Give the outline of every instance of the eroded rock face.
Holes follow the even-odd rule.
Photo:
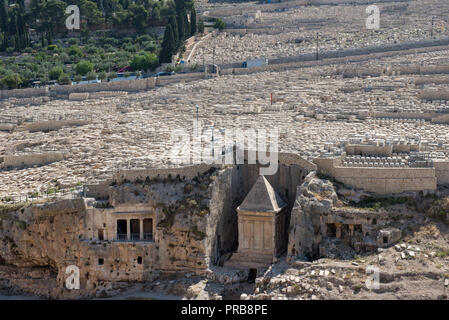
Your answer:
[[[289,230],[288,257],[288,261],[299,257],[312,256],[318,249],[318,245],[321,241],[322,237],[319,231],[320,225],[320,219],[321,215],[326,215],[330,213],[333,205],[338,199],[332,183],[328,181],[324,181],[317,178],[315,172],[311,172],[305,179],[304,183],[297,188],[297,198],[292,210]]]
[[[7,276],[13,289],[19,289],[34,294],[55,297],[61,297],[61,290],[66,266],[75,263],[80,266],[81,273],[87,272],[86,262],[90,259],[87,254],[87,243],[82,241],[79,236],[84,228],[83,218],[86,210],[86,204],[84,199],[78,200],[65,200],[52,203],[48,203],[22,208],[12,212],[2,214],[1,218],[0,241],[0,255],[4,263],[0,268],[5,273],[8,268],[14,270],[15,277]],[[91,287],[89,280],[85,278],[84,283],[85,287]]]
[[[17,208],[1,214],[0,243],[0,278],[8,280],[1,283],[3,289],[8,287],[9,293],[25,293],[54,298],[69,298],[107,296],[133,281],[142,282],[154,280],[166,273],[205,275],[212,264],[216,263],[220,255],[232,249],[236,241],[236,221],[232,205],[232,186],[235,176],[233,168],[214,170],[187,181],[177,178],[160,181],[138,181],[109,186],[109,202],[97,202],[90,199],[63,200]],[[115,234],[109,234],[106,238],[100,239],[94,229],[100,224],[113,233],[116,227],[115,214],[131,215],[140,214],[141,209],[153,213],[154,235],[153,241],[116,241]],[[79,268],[80,290],[68,290],[64,284],[71,273],[66,273],[66,268],[73,265]]]
[[[356,254],[364,252],[372,252],[377,248],[390,246],[401,239],[403,224],[399,223],[399,218],[407,218],[407,202],[417,202],[409,195],[401,197],[378,198],[367,195],[359,204],[344,198],[339,199],[334,186],[330,181],[318,179],[313,172],[306,177],[304,184],[297,188],[297,198],[292,211],[289,232],[289,240],[287,260],[291,262],[297,259],[306,260],[312,260],[324,257],[332,258],[351,259]]]

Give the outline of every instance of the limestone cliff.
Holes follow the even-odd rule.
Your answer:
[[[183,179],[178,176],[163,179],[153,178],[142,181],[126,181],[120,184],[110,183],[108,199],[97,200],[92,198],[86,198],[29,204],[5,209],[0,218],[0,289],[8,289],[9,293],[28,293],[36,295],[57,298],[91,297],[108,295],[132,282],[142,282],[164,277],[169,274],[189,274],[205,275],[211,265],[216,263],[222,254],[231,250],[236,246],[236,218],[232,207],[236,176],[234,168],[217,169],[213,168],[191,179]],[[147,215],[153,219],[154,231],[152,240],[119,240],[115,232],[118,217],[142,217]],[[78,267],[80,272],[80,290],[68,290],[64,285],[67,278],[66,268],[72,265]],[[101,238],[97,231],[103,227]]]

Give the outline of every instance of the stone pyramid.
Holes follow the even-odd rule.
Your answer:
[[[252,211],[269,212],[274,212],[276,213],[282,210],[286,205],[285,203],[272,187],[265,177],[261,175],[259,177],[242,203],[236,210]]]

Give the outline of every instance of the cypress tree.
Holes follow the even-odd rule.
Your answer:
[[[183,26],[184,32],[184,40],[190,37],[190,33],[191,33],[189,21],[187,17],[187,13],[186,10],[183,10],[182,15]]]
[[[176,0],[174,1],[175,3],[175,7],[177,15],[179,15],[185,7],[185,0]]]
[[[179,37],[178,25],[176,17],[173,15],[172,14],[169,18],[168,25],[171,25],[175,41],[175,47],[176,49],[179,48],[179,42],[180,44]]]
[[[163,63],[171,63],[171,60],[172,56],[176,51],[175,40],[173,30],[171,25],[169,24],[166,28],[164,34],[164,38],[161,47],[162,47],[159,58],[159,61]]]
[[[1,44],[0,45],[0,50],[4,50],[7,48],[8,44],[8,37],[9,39],[8,32],[8,15],[6,3],[6,0],[0,0],[0,31],[3,35],[3,40]]]
[[[177,15],[178,34],[178,38],[179,42],[178,42],[179,44],[183,42],[185,38],[185,24],[182,13],[181,15],[180,13],[179,15]]]
[[[193,7],[190,13],[190,34],[191,36],[195,35],[195,34],[197,30],[196,15],[196,11],[194,7]]]
[[[7,9],[6,0],[0,0],[0,31],[3,32],[7,32],[8,26],[8,14]]]
[[[205,29],[204,23],[201,19],[198,25],[198,32],[202,34],[204,33],[204,27]]]

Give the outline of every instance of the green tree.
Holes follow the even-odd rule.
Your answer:
[[[85,61],[81,61],[75,65],[75,71],[79,74],[83,76],[92,71],[93,69],[93,65],[91,62],[87,61],[83,60]]]
[[[155,6],[152,10],[151,12],[151,16],[152,24],[154,24],[159,21],[161,20],[161,10],[159,6]]]
[[[161,47],[162,47],[160,53],[159,57],[159,61],[162,63],[170,63],[171,61],[172,56],[175,52],[176,49],[174,36],[173,31],[173,30],[170,24],[166,27],[164,34],[164,38]]]
[[[10,89],[14,89],[19,87],[22,83],[23,81],[20,75],[16,73],[12,73],[14,74],[9,74],[2,78],[0,82],[3,85]]]
[[[196,13],[196,11],[194,7],[193,7],[190,13],[190,35],[193,36],[197,31]]]
[[[203,20],[200,20],[200,21],[198,25],[198,32],[202,34],[204,33],[204,30],[205,28]]]
[[[142,5],[137,5],[133,3],[133,4],[129,6],[129,9],[131,20],[132,25],[136,28],[136,31],[140,34],[145,33],[146,21],[148,17],[148,13],[144,6]]]
[[[186,10],[183,10],[181,14],[182,16],[183,25],[184,33],[184,40],[190,37],[191,28],[190,27],[190,23],[189,23]]]
[[[103,10],[105,17],[105,22],[112,22],[112,19],[111,19],[113,15],[117,10],[119,6],[120,5],[118,0],[103,0]]]
[[[0,44],[0,51],[1,51],[5,50],[8,46],[8,20],[7,0],[0,0],[0,33],[2,40]]]
[[[96,75],[94,71],[89,71],[86,75],[86,79],[89,80],[96,80]]]
[[[70,56],[74,56],[81,57],[83,56],[82,50],[76,45],[73,45],[68,48],[68,53]]]
[[[107,77],[107,73],[104,71],[100,71],[102,72],[98,73],[98,78],[101,80],[105,80]]]
[[[107,77],[109,78],[107,79],[113,79],[118,77],[116,76],[118,76],[116,72],[109,72]]]
[[[39,20],[38,31],[45,33],[48,43],[51,44],[56,26],[64,25],[66,3],[62,1],[58,0],[48,0],[43,2],[37,6],[37,12],[31,12],[31,14]]]
[[[172,29],[175,41],[175,47],[178,48],[179,46],[180,40],[178,28],[178,25],[176,16],[172,15],[171,14],[168,20],[168,25],[166,26],[170,25]]]
[[[213,27],[217,29],[222,30],[224,29],[226,25],[224,21],[222,19],[218,18],[217,18],[213,26]]]
[[[0,0],[0,32],[6,32],[8,28],[8,20],[7,1],[5,0]]]
[[[184,15],[185,14],[181,13],[177,15],[176,20],[177,18],[178,34],[178,45],[183,42],[186,38],[186,31],[185,26]]]
[[[135,71],[146,71],[150,70],[153,71],[158,67],[159,63],[158,57],[155,54],[151,53],[146,53],[142,55],[134,56],[130,64],[131,68]]]
[[[68,75],[64,73],[63,73],[59,76],[58,81],[58,82],[60,85],[64,85],[71,84],[71,81]]]
[[[194,3],[193,0],[175,0],[175,6],[177,14],[181,13],[184,10],[190,10],[194,7]]]
[[[52,68],[49,73],[49,79],[52,80],[58,80],[60,77],[64,72],[62,67],[60,66],[56,66]]]
[[[98,25],[102,23],[103,19],[102,12],[98,9],[97,4],[91,1],[87,0],[88,1],[84,0],[80,2],[80,13],[83,18],[87,20],[87,24],[89,27]]]

